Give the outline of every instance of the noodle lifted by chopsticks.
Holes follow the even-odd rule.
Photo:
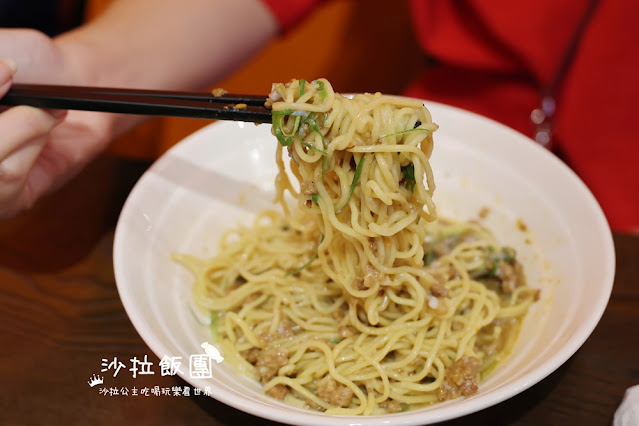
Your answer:
[[[227,231],[214,258],[205,261],[185,254],[175,257],[195,273],[194,298],[199,306],[216,313],[218,338],[225,357],[240,370],[261,381],[267,394],[294,405],[342,415],[366,415],[400,411],[476,392],[479,375],[488,372],[513,347],[520,321],[536,294],[526,284],[513,250],[500,247],[489,232],[475,224],[438,221],[432,197],[435,186],[429,162],[436,126],[421,101],[375,94],[359,94],[350,99],[335,93],[327,80],[294,80],[287,84],[276,84],[270,97],[273,113],[273,132],[279,141],[276,159],[279,171],[276,182],[277,198],[285,212],[267,211],[258,215],[253,226]],[[290,169],[299,186],[292,185],[282,154],[285,148],[291,158]],[[287,191],[297,200],[296,213],[292,213],[284,198]]]

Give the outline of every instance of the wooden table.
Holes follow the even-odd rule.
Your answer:
[[[157,358],[135,331],[120,302],[112,271],[111,249],[113,230],[124,199],[135,181],[149,164],[103,156],[63,190],[39,204],[30,212],[0,225],[0,424],[147,424],[266,424],[270,423],[235,410],[203,395],[196,396],[189,384],[176,376],[160,375]],[[618,268],[613,293],[607,309],[595,331],[583,346],[569,361],[543,381],[517,396],[490,409],[447,423],[451,425],[558,425],[562,424],[609,425],[626,389],[639,381],[639,237],[614,234]],[[133,378],[131,371],[121,370],[117,376],[117,392],[98,386],[90,387],[88,383],[93,374],[111,374],[115,369],[102,373],[103,362],[124,361],[129,369],[131,357],[142,359],[146,354],[155,367],[155,374]],[[184,396],[184,387],[189,387],[189,396]],[[147,387],[148,397],[142,394]]]

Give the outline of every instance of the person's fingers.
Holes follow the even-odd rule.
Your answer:
[[[25,179],[41,151],[47,139],[44,134],[27,142],[0,163],[0,194],[5,196],[19,188],[21,184]]]
[[[0,165],[0,221],[14,216],[20,212],[30,208],[40,195],[29,183],[36,169],[32,167],[41,154],[43,148],[49,138],[45,135],[31,141],[11,156],[3,161]]]
[[[12,59],[8,58],[6,59],[0,60],[0,97],[4,96],[4,95],[10,88],[13,81],[13,77],[17,70],[17,63]]]
[[[13,78],[17,71],[17,64],[12,58],[0,59],[0,98],[5,95],[10,88],[13,82]],[[57,119],[61,119],[65,117],[68,112],[65,110],[46,109],[46,111]],[[0,112],[3,112],[11,107],[2,106],[0,108]]]
[[[13,192],[18,191],[38,156],[47,139],[45,136],[65,117],[57,118],[41,109],[25,106],[20,106],[9,109],[0,115],[0,129],[4,129],[0,134],[0,200],[10,198]]]
[[[55,118],[58,122],[64,120],[68,114],[68,110],[58,109],[45,109],[46,112]]]

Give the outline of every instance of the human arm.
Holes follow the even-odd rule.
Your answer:
[[[19,68],[14,80],[22,82],[185,90],[198,90],[216,81],[249,57],[276,33],[277,25],[267,9],[257,0],[186,0],[178,3],[170,0],[120,0],[96,20],[78,29],[52,39],[32,30],[0,30],[0,58],[14,58]],[[0,217],[8,217],[30,206],[43,194],[65,182],[95,156],[116,136],[139,122],[139,117],[76,111],[70,111],[63,121],[60,113],[51,113],[26,107],[15,107],[0,114]],[[4,95],[12,79],[5,63],[0,65],[5,71],[0,70],[0,96]]]

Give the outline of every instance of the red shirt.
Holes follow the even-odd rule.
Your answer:
[[[407,90],[406,95],[451,104],[497,120],[532,137],[535,129],[530,120],[530,112],[539,106],[542,90],[548,86],[555,76],[589,4],[587,0],[539,0],[532,2],[511,2],[500,0],[409,0],[418,42],[426,54],[434,59],[436,64],[428,68]],[[600,203],[613,229],[621,231],[639,231],[639,131],[635,130],[634,121],[639,117],[639,2],[632,0],[605,0],[598,3],[579,40],[573,57],[555,94],[557,108],[553,122],[553,146],[556,152],[584,180]],[[283,31],[290,29],[321,0],[262,0],[270,8]]]

